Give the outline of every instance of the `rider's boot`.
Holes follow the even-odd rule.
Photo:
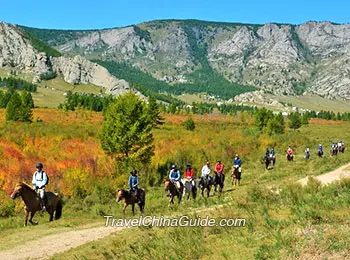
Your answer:
[[[40,198],[40,203],[41,211],[42,213],[46,211],[45,203],[43,198]]]

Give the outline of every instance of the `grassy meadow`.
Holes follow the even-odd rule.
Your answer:
[[[296,184],[297,180],[306,176],[315,176],[329,171],[350,162],[350,155],[347,151],[334,158],[328,157],[328,150],[331,142],[341,139],[347,144],[350,139],[349,123],[337,121],[311,120],[309,125],[295,131],[287,129],[283,135],[271,137],[260,133],[254,128],[252,119],[246,112],[236,117],[212,115],[193,115],[196,126],[194,131],[187,131],[182,124],[188,115],[165,115],[165,124],[154,130],[155,155],[150,166],[139,170],[140,185],[147,190],[145,215],[170,216],[183,215],[222,218],[246,218],[246,226],[233,228],[215,227],[168,228],[147,227],[127,229],[52,257],[56,259],[211,259],[324,259],[332,258],[343,259],[350,257],[350,183],[347,179],[323,188],[317,181],[311,181],[305,189]],[[115,191],[126,186],[128,172],[116,174],[113,159],[105,155],[100,146],[98,136],[103,114],[80,110],[72,112],[65,112],[55,109],[34,109],[33,123],[5,123],[4,110],[0,111],[0,200],[0,218],[0,250],[13,248],[29,237],[34,239],[67,231],[104,225],[104,215],[112,215],[117,218],[121,217],[122,205],[115,202]],[[194,201],[185,201],[181,204],[170,208],[162,184],[171,164],[175,162],[183,173],[187,161],[191,163],[197,175],[207,159],[214,165],[216,160],[221,159],[227,168],[224,192],[208,198],[199,197]],[[14,202],[8,197],[17,181],[30,182],[36,161],[41,161],[50,177],[48,189],[61,193],[65,202],[62,219],[49,223],[47,215],[36,217],[40,225],[23,228],[23,210],[21,201]],[[242,185],[238,187],[231,186],[228,172],[236,152],[242,157],[243,165]],[[260,161],[266,147],[273,146],[277,152],[277,163],[274,170],[265,171]],[[296,155],[295,162],[286,162],[284,152],[289,145],[293,146]],[[324,144],[326,155],[322,160],[315,155],[319,143]],[[310,146],[312,152],[310,161],[305,161],[303,153],[306,146]],[[127,208],[127,218],[132,218],[131,209]],[[140,213],[136,208],[136,217]]]

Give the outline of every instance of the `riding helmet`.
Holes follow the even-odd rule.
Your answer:
[[[36,168],[43,168],[43,164],[41,162],[37,162],[39,163],[36,163]]]

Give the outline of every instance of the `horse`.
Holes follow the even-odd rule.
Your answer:
[[[323,152],[324,151],[318,150],[317,154],[321,159],[323,156]]]
[[[274,167],[276,162],[276,160],[275,156],[271,155],[267,156],[265,156],[262,160],[262,161],[265,165],[265,169],[268,170],[271,163],[273,168]]]
[[[213,185],[211,177],[209,180],[209,175],[207,179],[206,177],[201,177],[198,184],[201,189],[201,193],[204,198],[204,191],[206,188],[207,193],[207,197],[211,196],[210,195],[211,186]]]
[[[197,194],[197,188],[195,184],[194,186],[192,182],[195,182],[191,179],[183,179],[181,181],[184,187],[183,194],[183,198],[187,193],[187,198],[189,201],[190,195],[191,193],[194,200],[195,199]]]
[[[30,214],[29,222],[33,225],[37,225],[39,223],[32,220],[37,211],[41,211],[40,200],[36,191],[26,184],[24,183],[20,183],[15,186],[14,190],[11,195],[11,198],[14,199],[21,197],[24,203],[25,215],[25,221],[24,226],[27,226],[28,220]],[[62,216],[62,212],[63,204],[61,199],[59,195],[52,192],[45,192],[45,196],[44,200],[47,213],[50,215],[49,222],[53,221],[53,219],[58,220]]]
[[[288,161],[293,161],[294,157],[294,155],[293,154],[289,154],[287,153],[286,157]]]
[[[138,203],[136,196],[127,190],[123,189],[119,189],[117,192],[116,199],[117,202],[124,200],[123,211],[123,215],[125,215],[125,211],[127,207],[127,206],[131,204],[132,208],[132,212],[134,216],[135,214],[134,210],[135,208],[135,204],[138,204],[140,209],[140,212],[143,213],[145,205],[145,191],[142,189],[138,189],[139,197],[140,201]]]
[[[309,158],[310,160],[310,152],[305,152],[304,158],[308,160]]]
[[[164,184],[164,188],[166,192],[169,192],[168,197],[169,195],[169,202],[170,204],[174,204],[174,198],[177,197],[178,199],[178,204],[180,204],[182,198],[184,187],[182,183],[180,181],[180,188],[178,189],[173,182],[169,180],[165,180]]]
[[[237,186],[235,185],[239,186],[241,178],[241,171],[240,173],[238,167],[232,166],[232,175],[231,173],[232,181],[232,185]]]
[[[213,180],[214,190],[215,194],[217,191],[217,186],[219,186],[219,192],[222,192],[224,185],[225,176],[222,172],[221,174],[219,173],[215,173],[214,176]]]
[[[331,154],[331,156],[337,156],[338,152],[338,148],[336,146],[335,148],[331,148],[330,152]]]

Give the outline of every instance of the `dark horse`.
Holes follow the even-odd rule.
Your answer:
[[[165,180],[164,184],[164,188],[166,192],[169,192],[168,197],[169,195],[169,202],[170,204],[174,204],[174,198],[177,197],[178,199],[178,203],[180,204],[182,197],[184,188],[182,183],[180,181],[180,189],[177,188],[173,182],[169,180]]]
[[[294,155],[293,154],[289,154],[287,153],[286,157],[288,161],[293,161],[294,157]]]
[[[239,172],[239,169],[237,167],[233,166],[232,167],[232,175],[231,173],[232,181],[232,185],[236,186],[237,185],[239,186],[241,178],[241,172]]]
[[[331,151],[331,156],[337,156],[338,152],[338,148],[336,146],[335,148],[331,148],[330,153]]]
[[[135,205],[136,204],[138,204],[140,209],[141,213],[144,211],[145,203],[145,191],[142,189],[138,189],[139,197],[140,201],[138,202],[136,197],[135,195],[130,193],[129,191],[124,189],[120,189],[117,193],[116,200],[118,202],[123,199],[124,200],[123,213],[125,216],[125,211],[127,207],[127,206],[131,204],[132,208],[132,212],[134,216],[135,212],[134,211]]]
[[[205,188],[207,192],[207,197],[211,196],[210,195],[211,186],[213,185],[211,177],[210,179],[205,177],[201,177],[198,184],[201,189],[201,193],[204,198],[204,192]]]
[[[32,220],[36,212],[41,210],[40,204],[40,200],[35,190],[34,190],[25,183],[20,183],[15,186],[14,190],[11,195],[12,200],[18,198],[16,197],[21,197],[24,203],[25,215],[25,226],[27,226],[28,218],[30,214],[29,222],[34,225],[36,225],[39,223]],[[52,192],[45,192],[45,200],[44,198],[46,210],[50,216],[49,221],[53,221],[54,215],[56,220],[60,218],[62,214],[62,210],[63,204],[61,198],[56,194]]]
[[[265,165],[265,169],[268,170],[271,163],[273,168],[275,166],[276,160],[275,156],[269,155],[271,156],[266,156],[263,158],[263,162]]]
[[[323,151],[319,150],[318,149],[317,155],[322,158],[323,156]]]
[[[219,192],[222,192],[224,186],[225,176],[222,172],[222,174],[220,173],[215,173],[214,175],[213,182],[214,188],[214,192],[218,191],[217,190],[217,186],[219,186]]]

